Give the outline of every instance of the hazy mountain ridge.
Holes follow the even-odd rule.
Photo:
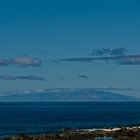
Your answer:
[[[10,94],[5,96],[0,97],[0,101],[7,102],[17,102],[15,101],[22,102],[111,102],[118,101],[116,102],[127,101],[140,101],[140,99],[135,97],[122,95],[121,94],[117,94],[109,91],[105,91],[97,90],[91,88],[79,89],[78,88],[76,89],[58,88],[59,89],[55,88],[57,89],[52,89],[33,91],[29,91],[24,94],[24,92],[19,94],[20,93],[15,93],[11,95]]]

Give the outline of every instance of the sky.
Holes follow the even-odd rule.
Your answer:
[[[14,91],[38,89],[59,88],[109,88],[122,90],[127,89],[128,92],[123,94],[132,95],[132,90],[134,96],[140,97],[139,91],[140,75],[140,41],[139,37],[140,33],[140,0],[72,0],[68,1],[64,0],[18,0],[5,0],[0,2],[0,93]]]

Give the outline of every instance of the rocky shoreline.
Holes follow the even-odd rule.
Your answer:
[[[29,135],[20,134],[19,136],[15,136],[7,138],[4,138],[0,139],[1,140],[94,140],[99,137],[105,137],[112,138],[112,140],[140,140],[140,127],[125,127],[123,128],[102,129],[87,129],[81,130],[67,129],[69,128],[62,130],[64,131],[58,134],[43,134],[39,136],[35,136]],[[108,140],[107,138],[106,140]]]

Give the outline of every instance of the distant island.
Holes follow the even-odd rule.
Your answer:
[[[109,91],[105,91],[99,90],[92,88],[79,88],[75,89],[61,88],[58,88],[54,89],[49,89],[38,91],[30,91],[27,93],[23,92],[16,92],[12,94],[5,95],[0,97],[0,102],[131,102],[140,101],[140,99],[132,96],[128,96],[120,94],[121,93],[116,93]]]

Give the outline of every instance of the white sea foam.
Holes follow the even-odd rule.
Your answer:
[[[109,128],[107,129],[101,128],[87,129],[81,129],[78,131],[88,132],[101,131],[109,132],[118,131],[122,129],[123,128],[127,129],[128,130],[136,129],[140,129],[140,126],[136,126],[132,127],[122,127],[118,128],[120,127],[116,128]]]

